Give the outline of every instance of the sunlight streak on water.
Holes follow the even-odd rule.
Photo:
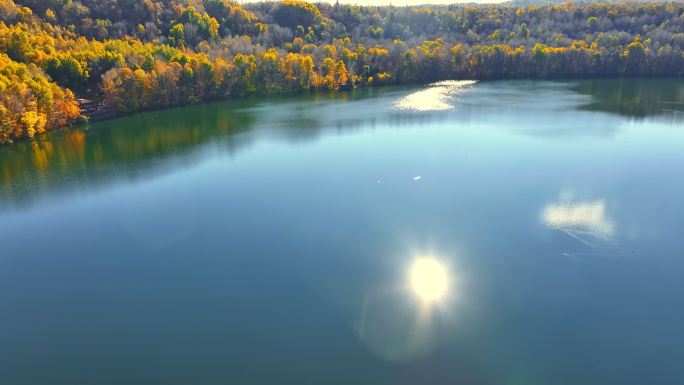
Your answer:
[[[448,80],[430,84],[424,89],[417,91],[399,99],[393,103],[393,108],[401,110],[424,111],[440,111],[454,109],[453,98],[468,91],[476,84],[476,80]]]

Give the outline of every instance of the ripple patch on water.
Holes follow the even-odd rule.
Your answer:
[[[609,241],[613,236],[615,232],[615,227],[613,222],[606,214],[605,202],[602,200],[591,202],[584,202],[561,204],[552,204],[548,205],[544,208],[543,215],[544,221],[550,228],[562,231],[582,242],[591,245],[591,243],[584,238],[587,236],[602,240]]]
[[[455,107],[454,102],[455,97],[468,91],[478,82],[474,80],[448,80],[430,84],[424,89],[412,93],[393,102],[393,108],[401,110],[424,111],[440,111],[453,109]]]

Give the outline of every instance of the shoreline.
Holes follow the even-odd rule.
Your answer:
[[[0,144],[0,148],[7,147],[19,142],[38,140],[48,134],[64,130],[82,127],[92,123],[98,123],[143,113],[168,110],[178,108],[196,106],[219,102],[247,100],[258,98],[288,97],[320,94],[324,93],[331,94],[349,94],[358,89],[374,89],[388,87],[415,86],[426,86],[435,82],[447,80],[473,80],[471,79],[450,79],[435,80],[429,83],[414,83],[388,84],[373,86],[355,86],[351,89],[337,90],[321,90],[294,92],[258,93],[235,97],[207,99],[196,103],[181,104],[142,109],[128,112],[123,112],[114,108],[100,117],[93,118],[86,113],[82,113],[77,122],[67,125],[56,127],[33,137],[23,138],[7,143]],[[676,75],[636,75],[632,76],[618,75],[597,76],[593,75],[566,77],[492,77],[475,80],[479,83],[484,82],[507,81],[557,81],[590,80],[651,79],[670,79],[684,80],[684,74]]]

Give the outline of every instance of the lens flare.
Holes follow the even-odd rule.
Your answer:
[[[427,304],[438,302],[445,297],[449,289],[449,278],[448,271],[445,265],[434,258],[425,257],[416,259],[412,264],[409,271],[409,284],[414,294],[423,302]]]

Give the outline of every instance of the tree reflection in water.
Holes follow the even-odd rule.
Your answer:
[[[674,120],[684,120],[684,86],[682,82],[669,79],[655,79],[637,78],[635,79],[605,79],[580,81],[573,89],[579,93],[591,96],[593,100],[582,107],[586,110],[607,112],[635,118],[643,118],[662,115]]]

